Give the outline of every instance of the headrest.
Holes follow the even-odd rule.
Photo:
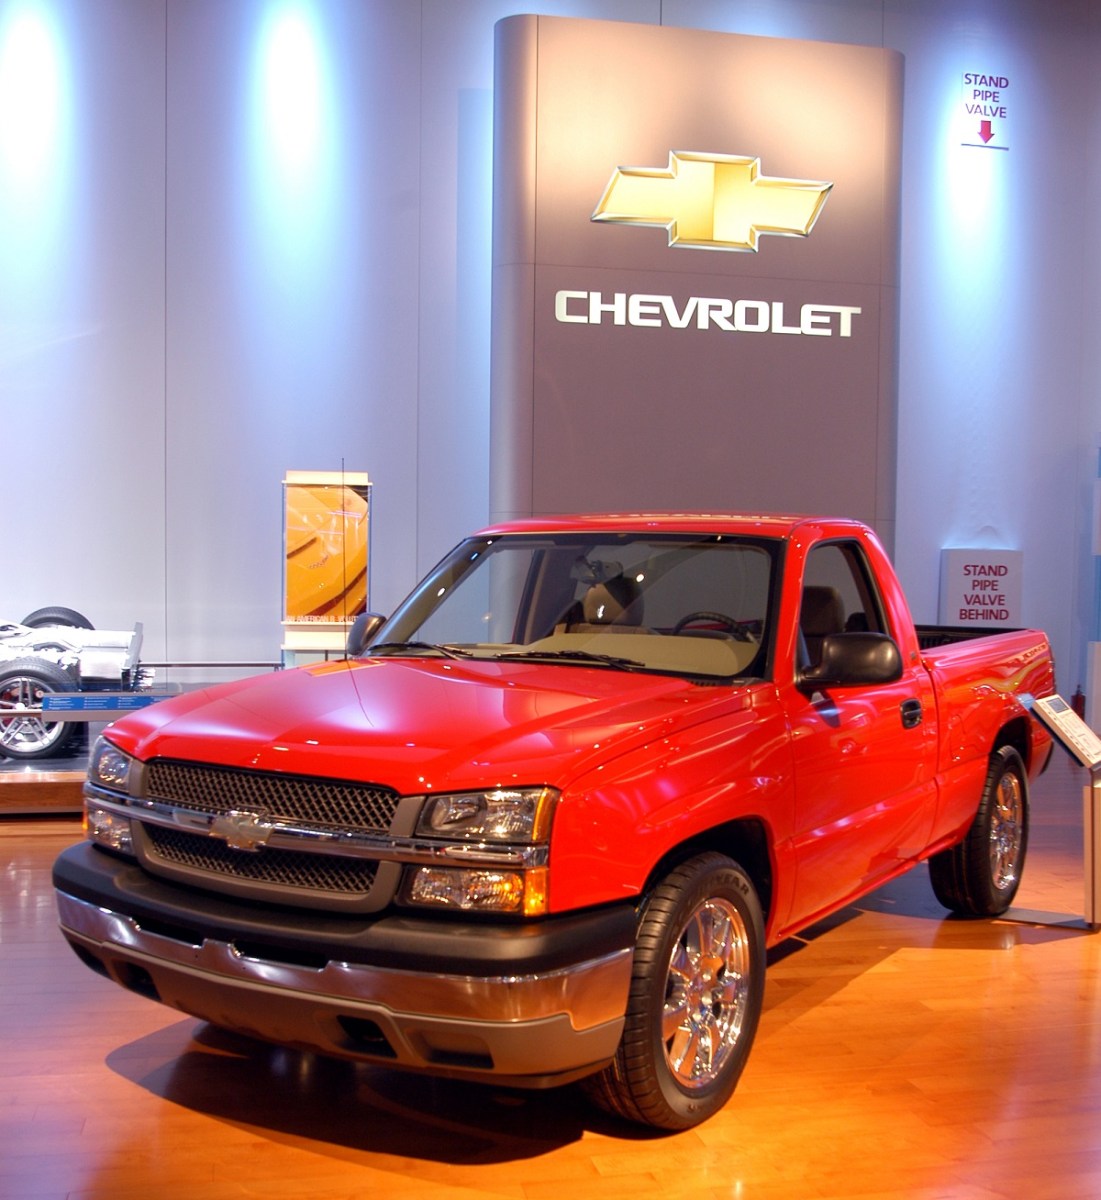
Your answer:
[[[582,599],[583,621],[588,624],[605,624],[620,623],[636,625],[641,621],[640,605],[635,604],[641,594],[637,583],[621,575],[602,583],[591,586]]]
[[[844,628],[844,611],[840,596],[835,588],[823,586],[806,586],[803,591],[802,610],[800,620],[800,629],[806,637],[821,637],[842,632]]]

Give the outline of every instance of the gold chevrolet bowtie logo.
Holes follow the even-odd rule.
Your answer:
[[[667,227],[670,246],[756,252],[760,235],[808,236],[827,199],[832,183],[762,176],[759,158],[678,152],[671,152],[666,168],[616,168],[591,219],[595,221]]]

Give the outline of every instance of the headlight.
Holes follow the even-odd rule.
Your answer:
[[[94,785],[113,791],[124,793],[128,793],[131,768],[134,760],[101,736],[96,742],[90,757],[88,772],[88,781]]]
[[[445,794],[428,798],[418,824],[418,834],[438,838],[457,838],[466,841],[531,844],[548,841],[551,818],[559,793],[549,788],[521,788],[469,793]]]
[[[412,904],[466,911],[494,912],[537,916],[547,912],[547,870],[541,867],[523,870],[480,868],[420,867],[411,873],[406,899]]]
[[[133,837],[131,821],[127,816],[101,805],[90,791],[86,796],[84,810],[84,826],[87,837],[100,846],[129,855],[133,854]],[[93,787],[116,793],[128,794],[133,759],[101,736],[96,742],[89,759],[88,780]]]
[[[454,843],[454,858],[475,855],[484,861],[461,866],[442,865],[410,869],[404,894],[407,903],[455,910],[506,913],[529,916],[545,915],[548,905],[546,854],[553,813],[560,794],[552,788],[536,787],[438,795],[427,799],[417,826],[418,836]],[[476,843],[483,849],[477,851],[468,843]]]
[[[126,816],[100,807],[89,799],[85,804],[84,826],[88,839],[96,844],[115,851],[132,856],[134,852],[132,823]]]

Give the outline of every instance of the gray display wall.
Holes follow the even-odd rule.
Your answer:
[[[1063,689],[1073,691],[1097,617],[1091,518],[1101,424],[1101,352],[1092,331],[1101,267],[1096,221],[1101,157],[1101,12],[1086,0],[772,0],[589,0],[521,5],[500,0],[0,0],[0,425],[4,467],[1,620],[49,603],[82,608],[102,627],[145,622],[149,658],[276,658],[280,641],[281,480],[287,470],[368,470],[374,482],[372,599],[387,609],[454,540],[489,517],[493,52],[496,21],[525,13],[856,45],[903,56],[895,557],[918,617],[936,617],[941,547],[990,545],[1023,551],[1023,611],[1053,633]],[[1006,80],[987,150],[963,80],[970,73]],[[621,394],[611,417],[625,430],[670,421],[669,409],[639,411]],[[811,176],[816,169],[765,160],[763,171]]]
[[[519,17],[500,22],[497,41],[492,417],[493,516],[587,510],[686,509],[841,513],[873,523],[889,542],[894,533],[899,190],[902,60],[895,52],[858,47],[608,22]]]

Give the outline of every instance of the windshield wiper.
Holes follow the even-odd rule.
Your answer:
[[[374,655],[384,651],[383,656],[394,655],[407,651],[414,654],[426,652],[437,653],[445,657],[454,659],[471,657],[471,651],[457,646],[432,643],[425,641],[396,641],[380,643],[368,646],[364,653]]]
[[[615,667],[627,670],[646,667],[645,663],[633,659],[579,649],[573,650],[562,649],[552,650],[503,651],[491,656],[498,659],[513,659],[575,661]]]

